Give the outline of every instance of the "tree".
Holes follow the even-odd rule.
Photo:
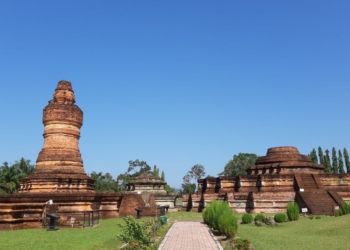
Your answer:
[[[314,148],[309,155],[310,158],[313,163],[318,164],[318,160],[316,151]]]
[[[320,160],[320,164],[324,165],[325,164],[324,161],[324,157],[323,152],[321,147],[318,147],[318,155]]]
[[[113,179],[112,175],[109,173],[104,174],[101,172],[97,173],[94,171],[90,174],[91,178],[95,179],[95,185],[94,187],[96,192],[120,192],[121,190],[118,184],[118,181]]]
[[[341,150],[339,150],[338,153],[339,169],[339,173],[343,174],[344,172],[345,174],[344,167],[343,157],[341,151]]]
[[[161,179],[163,181],[165,181],[165,175],[164,171],[162,171],[161,176],[160,180]]]
[[[0,188],[2,193],[11,194],[16,193],[20,186],[19,182],[20,172],[18,168],[15,165],[9,166],[7,162],[4,162],[2,167],[0,169]]]
[[[349,156],[348,152],[346,148],[344,148],[343,152],[344,152],[345,166],[346,164],[347,173],[350,173],[350,163]]]
[[[129,160],[129,167],[127,171],[129,174],[131,171],[135,171],[134,172],[133,176],[135,177],[143,173],[151,171],[151,167],[144,161],[140,161],[137,159],[134,161]],[[137,171],[137,168],[139,168],[139,171]]]
[[[20,187],[20,179],[27,176],[28,175],[34,170],[34,165],[30,165],[30,160],[26,160],[26,159],[22,157],[19,161],[15,161],[15,163],[10,166],[8,162],[4,162],[2,166],[0,168],[0,193],[7,194],[12,194],[17,192]]]
[[[338,166],[338,161],[336,149],[333,146],[332,151],[332,167],[333,173],[338,174],[339,171]]]
[[[25,160],[23,157],[19,160],[21,161],[16,161],[14,165],[19,169],[20,173],[20,177],[22,178],[31,174],[33,171],[35,167],[35,166],[30,164],[30,160]]]
[[[156,165],[154,165],[153,174],[154,176],[159,178],[159,167],[158,169]]]
[[[255,165],[254,164],[258,157],[256,154],[248,153],[239,153],[238,155],[234,155],[233,158],[226,165],[223,172],[218,175],[231,176],[246,175],[246,169],[253,165]]]
[[[182,188],[182,192],[185,193],[191,194],[195,192],[196,188],[196,183],[192,180],[199,181],[197,180],[205,176],[205,170],[204,166],[200,165],[201,164],[197,164],[193,166],[190,171],[188,171],[186,175],[183,178]]]
[[[332,173],[332,167],[330,161],[329,151],[328,148],[325,152],[326,154],[323,159],[324,159],[325,171],[325,173],[330,174],[328,173]]]
[[[201,164],[197,164],[195,165],[194,165],[188,173],[190,174],[191,178],[197,180],[205,176],[205,170],[204,166],[200,165]]]

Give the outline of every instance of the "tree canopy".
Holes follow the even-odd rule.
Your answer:
[[[20,179],[27,176],[28,175],[34,170],[34,165],[30,165],[30,160],[27,160],[22,157],[19,161],[15,161],[15,163],[11,165],[8,164],[8,162],[4,162],[2,166],[0,168],[0,194],[11,194],[15,193],[19,190],[20,186]]]
[[[239,153],[238,155],[234,155],[232,159],[226,164],[223,172],[219,173],[219,175],[227,176],[231,176],[246,175],[246,169],[253,165],[258,157],[256,154],[250,153]]]
[[[94,171],[90,174],[91,178],[95,179],[95,184],[94,188],[96,192],[120,192],[122,191],[122,187],[119,185],[117,180],[115,179],[113,179],[112,175],[109,173],[104,174],[101,172],[98,173]]]
[[[200,165],[201,164],[196,164],[191,168],[183,178],[182,189],[182,193],[192,194],[193,193],[196,191],[196,182],[200,179],[205,176],[205,170],[204,166]]]

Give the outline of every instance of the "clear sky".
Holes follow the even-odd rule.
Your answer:
[[[194,164],[203,164],[207,174],[216,176],[233,156],[241,152],[265,155],[268,148],[279,146],[296,146],[303,155],[320,146],[324,149],[350,149],[350,119],[349,115],[350,99],[350,1],[279,1],[228,1],[143,1],[139,0],[109,1],[23,1],[1,0],[0,5],[0,78],[1,90],[0,161],[14,162],[22,156],[35,162],[43,143],[42,111],[52,97],[58,81],[64,79],[72,82],[77,104],[84,111],[84,124],[81,130],[80,148],[86,172],[109,172],[115,177],[127,170],[129,160],[142,159],[152,166],[156,164],[165,174],[167,183],[176,188],[181,186],[182,178]]]

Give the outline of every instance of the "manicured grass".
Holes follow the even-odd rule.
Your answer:
[[[82,249],[117,249],[121,244],[117,242],[116,235],[120,233],[121,229],[117,224],[123,224],[124,220],[120,218],[116,219],[100,220],[100,224],[96,227],[92,228],[61,228],[57,231],[46,231],[46,229],[33,229],[10,231],[0,231],[0,249],[53,249],[51,250],[60,249],[73,249],[77,250]],[[167,214],[168,219],[168,223],[161,228],[157,233],[158,245],[172,224],[177,220],[202,220],[202,213],[176,212]],[[152,218],[143,218],[140,220],[147,220]]]
[[[265,226],[263,227],[258,227],[253,224],[239,224],[237,236],[244,239],[248,239],[254,246],[256,250],[293,249],[315,249],[319,250],[326,249],[350,249],[350,242],[348,238],[350,231],[350,215],[338,217],[324,217],[318,220],[305,218],[301,217],[298,221],[281,223],[276,227]],[[119,245],[115,236],[120,232],[120,228],[117,224],[124,223],[123,219],[100,220],[100,225],[94,228],[63,228],[54,232],[47,231],[44,229],[34,229],[11,231],[0,231],[0,249],[91,249],[95,250],[100,249],[118,249]],[[167,214],[168,219],[168,223],[161,228],[157,234],[157,247],[174,221],[202,221],[202,214],[193,212],[175,212]],[[237,214],[239,220],[243,214]],[[141,220],[146,220],[151,218],[144,218]]]
[[[62,228],[57,231],[46,231],[46,229],[33,229],[10,231],[0,231],[0,249],[75,249],[115,249],[117,245],[116,236],[120,231],[120,227],[116,225],[119,223],[123,223],[123,219],[111,219],[107,220],[101,220],[99,226],[92,228]]]
[[[257,250],[267,250],[282,249],[286,250],[291,249],[316,250],[327,249],[350,249],[349,232],[350,234],[350,215],[338,217],[323,217],[319,220],[306,218],[302,217],[297,221],[282,223],[275,227],[266,226],[262,227],[258,227],[253,224],[245,225],[239,225],[238,230],[238,235],[240,238],[247,239],[252,243]]]
[[[168,213],[167,215],[171,221],[203,221],[202,213],[194,212],[171,212],[173,213]]]

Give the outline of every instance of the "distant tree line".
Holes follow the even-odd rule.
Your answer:
[[[346,173],[350,173],[350,163],[349,156],[348,152],[346,148],[343,149],[343,151],[339,150],[337,151],[334,146],[332,149],[332,160],[330,157],[330,152],[327,148],[324,155],[322,148],[318,146],[318,152],[316,152],[315,148],[310,152],[309,156],[312,162],[318,164],[323,164],[325,167],[325,173],[332,173],[336,174],[341,173],[339,174]]]
[[[19,161],[15,161],[15,163],[10,165],[8,162],[4,162],[0,168],[0,194],[12,194],[17,193],[20,187],[20,179],[25,177],[31,173],[34,169],[34,165],[30,165],[30,160],[26,160],[26,159],[22,157]]]

